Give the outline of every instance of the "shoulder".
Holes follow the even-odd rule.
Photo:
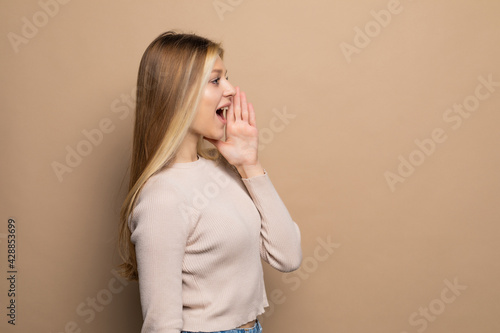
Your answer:
[[[175,181],[175,177],[168,171],[171,171],[167,169],[159,172],[150,177],[143,186],[139,194],[138,198],[138,202],[146,200],[149,201],[155,198],[162,197],[160,198],[180,199],[182,191],[180,185]]]
[[[186,200],[185,195],[180,187],[167,172],[162,171],[152,176],[148,180],[143,186],[137,197],[129,224],[131,230],[136,229],[139,224],[154,224],[167,221],[174,224],[186,222],[186,216],[182,215],[179,209]]]
[[[178,184],[175,183],[167,174],[160,172],[150,177],[143,186],[138,195],[135,205],[134,211],[146,208],[159,208],[164,207],[166,208],[174,206],[180,203],[183,197],[182,192]]]

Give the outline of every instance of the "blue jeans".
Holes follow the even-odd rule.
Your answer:
[[[257,318],[255,325],[253,327],[249,328],[239,328],[222,331],[210,332],[197,332],[200,333],[262,333],[262,328],[260,323]],[[185,331],[180,332],[183,333],[194,333],[196,332]]]

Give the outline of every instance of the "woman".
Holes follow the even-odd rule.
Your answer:
[[[139,68],[135,123],[129,192],[121,211],[120,247],[124,262],[121,266],[123,275],[129,279],[138,281],[144,322],[141,333],[166,332],[262,332],[257,318],[268,304],[264,284],[261,258],[275,268],[283,272],[295,271],[300,265],[302,258],[299,228],[290,216],[258,159],[258,134],[253,106],[247,103],[245,95],[229,83],[222,60],[223,50],[219,44],[193,34],[181,34],[170,31],[160,35],[146,49]],[[203,148],[204,139],[217,148]]]

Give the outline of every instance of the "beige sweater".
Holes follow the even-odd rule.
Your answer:
[[[279,271],[286,272],[296,270],[300,265],[302,258],[300,229],[292,219],[270,180],[267,173],[249,178],[243,178],[228,168],[200,156],[196,162],[177,163],[150,178],[141,192],[129,223],[138,263],[140,297],[144,322],[141,333],[178,333],[182,330],[193,331],[210,331],[229,330],[255,319],[268,305],[263,277],[261,258]]]

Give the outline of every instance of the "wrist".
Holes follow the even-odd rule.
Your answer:
[[[255,176],[262,175],[264,174],[264,170],[259,161],[258,163],[238,166],[236,168],[242,178],[250,178]]]

